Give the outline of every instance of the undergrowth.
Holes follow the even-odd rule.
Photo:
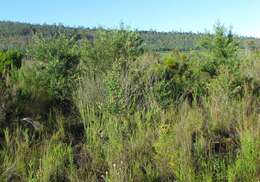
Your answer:
[[[260,145],[259,141],[260,133],[259,101],[260,81],[260,58],[257,52],[242,55],[238,53],[238,42],[231,32],[218,25],[215,34],[200,42],[203,51],[185,53],[175,50],[163,57],[152,52],[144,51],[142,41],[136,32],[122,29],[116,31],[99,29],[92,40],[78,41],[74,37],[57,34],[53,37],[35,37],[34,42],[25,54],[14,51],[1,52],[0,59],[0,181],[105,181],[109,182],[140,181],[181,181],[185,182],[202,181],[224,181],[231,182],[260,181]]]

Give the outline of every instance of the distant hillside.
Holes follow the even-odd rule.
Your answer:
[[[69,35],[73,35],[78,36],[79,39],[87,38],[92,34],[95,29],[80,28],[80,27],[76,28],[66,27],[62,25],[51,25],[43,24],[45,25],[35,24],[24,23],[5,21],[0,21],[0,49],[6,49],[13,48],[24,49],[28,46],[33,34],[38,33],[42,34],[45,36],[52,36],[59,32],[63,32]]]
[[[140,33],[146,44],[147,48],[158,51],[166,51],[174,49],[178,49],[184,51],[198,49],[198,45],[197,44],[200,39],[206,36],[207,35],[202,33],[182,32],[162,32],[144,31],[140,31]],[[239,37],[240,44],[240,48],[243,49],[247,48],[250,49],[259,49],[260,47],[260,39],[259,39],[252,37]]]
[[[63,32],[69,35],[73,35],[80,39],[92,38],[94,33],[97,29],[93,29],[81,27],[74,28],[70,27],[66,27],[62,25],[44,25],[24,23],[5,21],[0,21],[0,50],[13,48],[22,49],[26,49],[34,33],[40,33],[46,36],[52,36],[59,32]],[[183,32],[168,32],[146,31],[139,31],[141,36],[145,43],[146,48],[155,51],[166,51],[174,49],[184,50],[192,50],[197,49],[197,41],[206,35],[201,33]],[[240,48],[259,49],[260,47],[260,40],[252,37],[240,37]]]

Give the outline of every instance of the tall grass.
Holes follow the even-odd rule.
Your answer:
[[[158,108],[148,111],[141,111],[131,114],[115,115],[99,105],[100,99],[92,99],[91,94],[97,95],[96,98],[103,98],[99,93],[89,90],[97,87],[96,82],[88,82],[88,85],[83,84],[76,90],[75,99],[80,115],[80,121],[84,127],[84,136],[78,144],[66,143],[68,134],[65,126],[69,118],[64,118],[56,124],[57,128],[49,133],[42,133],[41,140],[25,129],[18,128],[14,131],[5,130],[0,156],[1,164],[1,179],[14,179],[28,181],[82,181],[86,180],[93,181],[193,181],[257,181],[259,177],[259,144],[258,140],[260,132],[259,123],[259,115],[254,110],[248,115],[246,111],[250,97],[245,97],[240,100],[231,100],[227,98],[223,81],[216,80],[216,83],[212,82],[210,96],[204,100],[204,107],[194,105],[192,106],[185,102],[177,108],[165,110]],[[218,149],[221,145],[222,149]]]

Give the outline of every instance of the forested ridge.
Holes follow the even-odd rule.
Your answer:
[[[29,44],[33,35],[37,33],[42,34],[46,36],[52,36],[60,32],[66,33],[68,35],[73,36],[77,36],[78,39],[91,39],[95,36],[95,32],[100,28],[68,27],[61,24],[52,25],[44,24],[33,24],[16,22],[4,21],[0,21],[0,49],[15,48],[21,49],[25,49]],[[144,40],[145,48],[155,51],[169,51],[175,49],[183,51],[198,50],[200,47],[196,44],[202,37],[209,36],[205,33],[179,32],[175,31],[169,32],[160,32],[153,30],[148,31],[144,31],[140,30],[139,33],[143,40]],[[241,49],[256,49],[260,48],[260,39],[252,37],[239,37]]]

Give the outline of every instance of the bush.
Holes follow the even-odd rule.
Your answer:
[[[34,60],[38,61],[39,66],[37,71],[40,72],[41,78],[44,78],[42,87],[47,89],[48,95],[53,101],[55,105],[59,105],[63,107],[63,108],[70,107],[69,105],[72,103],[72,93],[75,86],[76,81],[78,77],[79,70],[78,69],[78,65],[80,61],[80,53],[79,48],[75,39],[65,37],[65,35],[58,35],[57,37],[49,38],[35,37],[34,44],[30,52],[30,54]]]
[[[239,45],[231,30],[227,31],[223,25],[217,24],[215,28],[215,32],[214,36],[211,36],[205,39],[201,40],[200,45],[203,49],[204,47],[205,54],[203,55],[208,57],[202,66],[202,70],[207,72],[212,76],[214,76],[218,74],[218,72],[219,66],[224,65],[228,67],[230,69],[236,70],[238,68],[240,60],[238,57],[238,51]]]
[[[2,77],[12,69],[10,68],[14,68],[19,69],[21,66],[21,61],[23,57],[23,54],[21,52],[12,50],[7,50],[9,51],[0,51],[0,77]]]
[[[166,107],[170,105],[174,105],[186,99],[191,103],[195,101],[201,102],[201,98],[208,93],[207,85],[213,80],[221,74],[223,67],[226,68],[232,79],[228,85],[230,96],[232,91],[237,88],[243,86],[243,77],[240,71],[240,66],[242,62],[238,57],[238,44],[231,31],[226,31],[223,26],[217,25],[215,28],[215,35],[203,40],[201,46],[207,49],[199,53],[191,54],[190,57],[176,51],[166,56],[161,64],[157,65],[155,70],[158,80],[154,87],[154,94],[161,106]]]
[[[12,79],[12,75],[14,75],[21,66],[22,63],[23,53],[19,51],[11,50],[7,50],[9,51],[0,51],[0,127],[4,127],[9,126],[10,119],[14,119],[11,116],[15,114],[15,90],[13,90],[13,85],[14,83]],[[1,130],[0,133],[2,133]]]
[[[138,33],[134,31],[126,30],[122,27],[121,29],[117,30],[106,30],[100,29],[95,32],[94,39],[89,41],[85,41],[81,42],[82,47],[81,51],[82,57],[82,66],[86,72],[91,73],[95,75],[99,75],[108,71],[112,64],[117,61],[121,61],[125,64],[132,61],[136,59],[140,55],[144,52],[143,46],[143,42]],[[121,66],[127,66],[123,65]]]

